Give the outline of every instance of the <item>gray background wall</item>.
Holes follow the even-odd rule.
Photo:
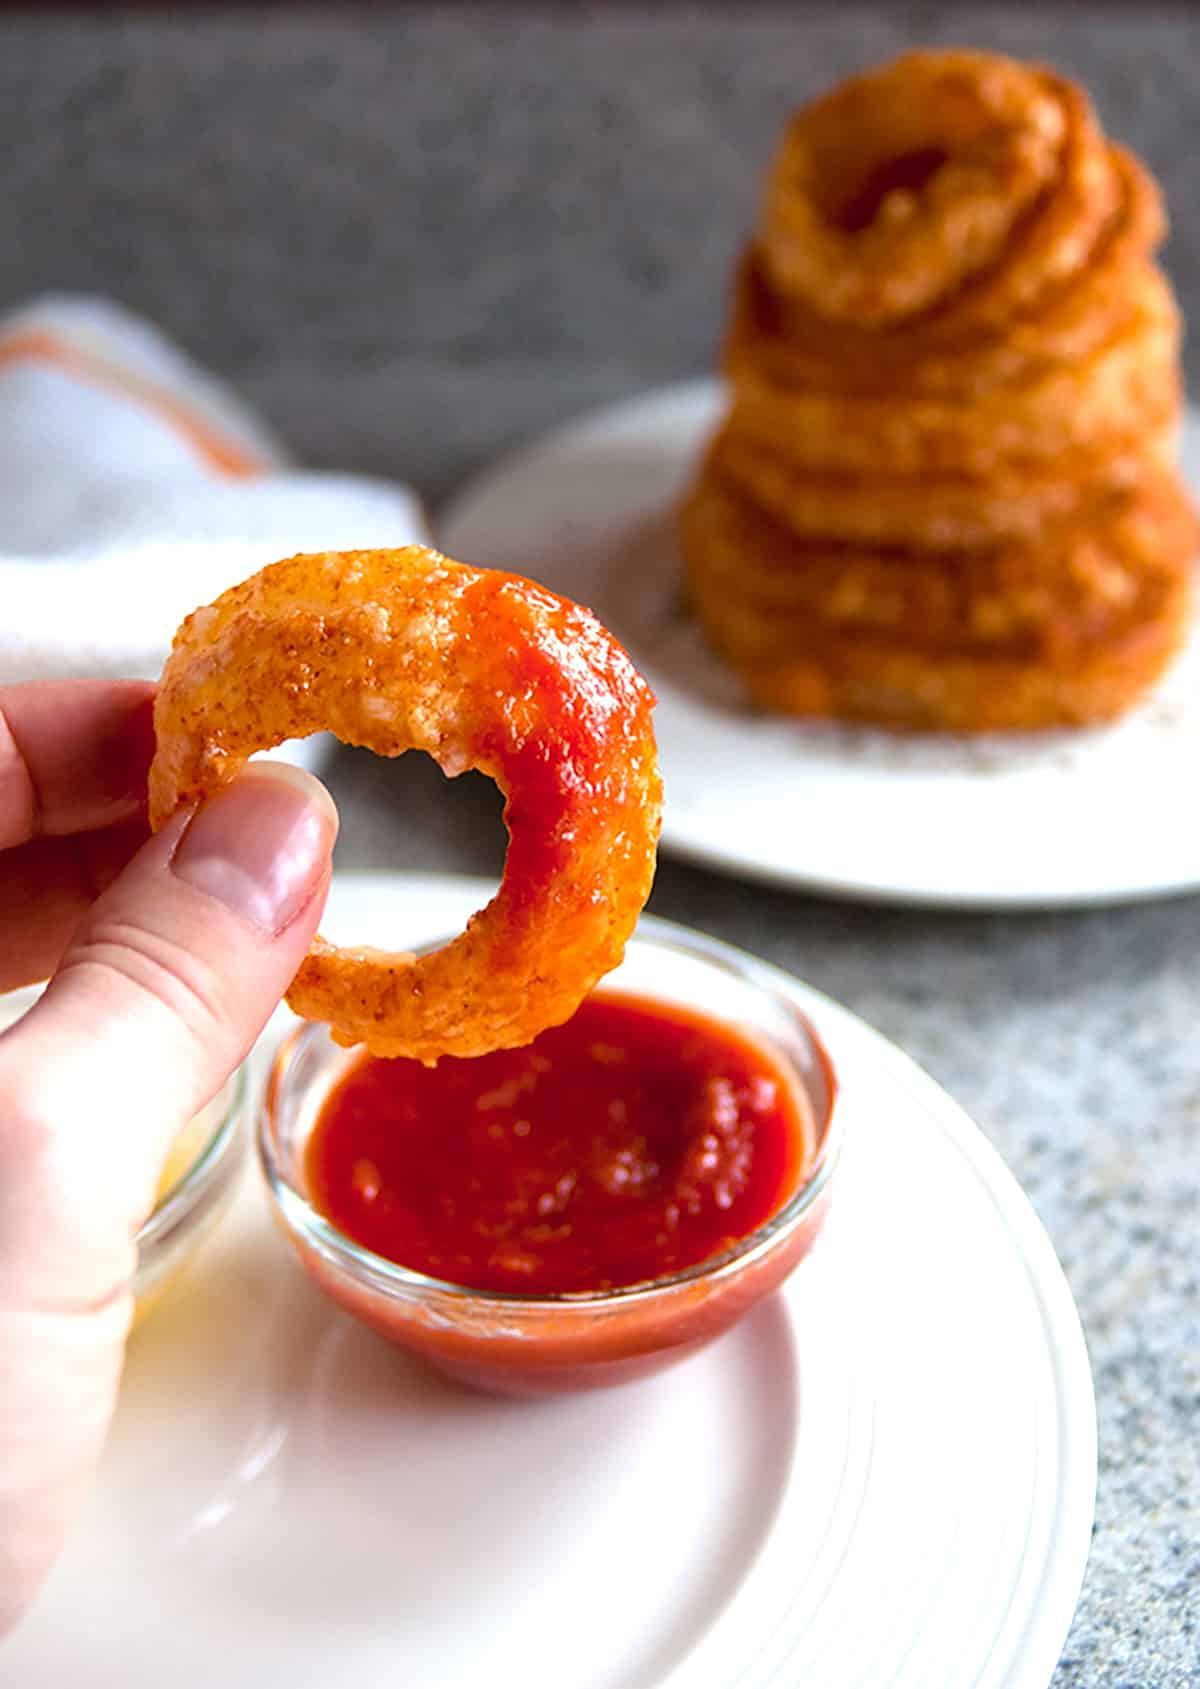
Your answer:
[[[1200,216],[1195,159],[1200,150],[1200,15],[1189,5],[805,5],[298,7],[137,14],[46,11],[0,18],[0,149],[4,183],[0,305],[50,285],[110,292],[157,319],[202,359],[233,376],[309,459],[410,475],[437,497],[504,442],[599,400],[709,366],[731,261],[755,210],[760,174],[788,110],[834,78],[917,42],[968,42],[1050,60],[1087,83],[1110,130],[1136,147],[1160,175],[1176,217],[1168,258],[1185,302],[1200,314]]]

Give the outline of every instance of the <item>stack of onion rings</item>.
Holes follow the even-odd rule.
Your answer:
[[[153,827],[233,779],[252,753],[322,729],[387,757],[420,747],[452,775],[478,767],[505,792],[509,847],[499,893],[449,945],[421,956],[340,949],[318,938],[289,991],[288,1004],[305,1018],[329,1021],[337,1041],[428,1062],[521,1045],[569,1017],[598,979],[617,964],[652,884],[662,789],[651,722],[652,695],[621,647],[587,611],[518,576],[467,567],[418,545],[398,550],[301,555],[272,565],[184,620],[165,666],[156,703],[157,752],[150,774],[150,816]]]
[[[1084,92],[1051,72],[990,54],[917,52],[846,83],[794,117],[768,181],[762,225],[739,265],[725,359],[733,401],[684,507],[682,529],[690,597],[708,637],[767,708],[923,729],[1029,729],[1109,719],[1136,701],[1175,653],[1187,626],[1195,521],[1174,469],[1180,409],[1179,311],[1152,255],[1167,226],[1157,187],[1134,157],[1105,140]]]

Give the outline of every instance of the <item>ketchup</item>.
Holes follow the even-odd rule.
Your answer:
[[[798,1188],[813,1150],[813,1130],[803,1093],[767,1050],[730,1027],[677,1007],[614,992],[589,998],[566,1025],[545,1031],[527,1048],[472,1059],[444,1058],[432,1069],[410,1059],[359,1058],[327,1098],[308,1141],[306,1170],[312,1202],[339,1231],[380,1256],[434,1277],[481,1290],[538,1295],[606,1290],[674,1273],[720,1253],[756,1231]]]

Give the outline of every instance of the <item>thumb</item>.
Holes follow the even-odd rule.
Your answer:
[[[328,888],[337,817],[332,802],[315,779],[282,764],[253,765],[195,812],[178,816],[143,847],[85,917],[49,988],[32,1011],[0,1039],[0,1555],[0,1635],[29,1599],[54,1554],[101,1444],[113,1403],[130,1308],[136,1232],[149,1208],[170,1139],[216,1091],[246,1054],[291,980],[311,940]]]

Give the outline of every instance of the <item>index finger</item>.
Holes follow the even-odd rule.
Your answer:
[[[0,849],[16,846],[38,836],[71,834],[108,826],[136,815],[145,804],[147,775],[155,744],[152,719],[154,688],[149,682],[82,680],[29,683],[0,688]]]

